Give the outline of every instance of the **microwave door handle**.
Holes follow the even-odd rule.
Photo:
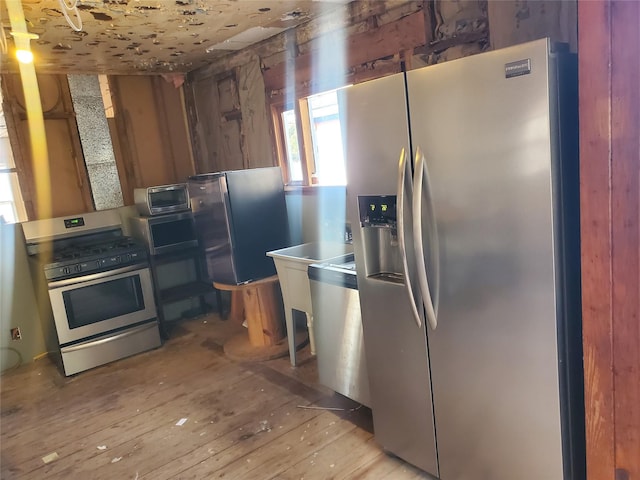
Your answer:
[[[429,215],[429,224],[427,226],[433,234],[429,238],[435,238],[436,242],[430,242],[431,252],[430,258],[434,259],[434,264],[438,264],[437,255],[437,245],[432,245],[437,242],[437,233],[435,230],[435,224],[426,167],[426,160],[419,146],[416,153],[416,169],[414,178],[413,201],[413,233],[417,259],[416,266],[418,277],[418,281],[424,302],[427,320],[432,330],[437,329],[437,303],[435,309],[427,276],[426,265],[427,259],[424,254],[424,243],[422,206],[425,199],[429,204],[430,208]],[[437,266],[433,272],[437,277]],[[427,187],[423,190],[423,186]]]
[[[398,166],[397,193],[397,233],[400,252],[401,256],[406,290],[409,298],[411,310],[415,321],[418,327],[422,327],[422,322],[418,310],[410,275],[407,257],[407,251],[405,231],[405,205],[404,198],[406,193],[411,194],[410,172],[407,176],[407,171],[410,167],[404,147],[401,151]],[[409,183],[406,182],[409,177]]]

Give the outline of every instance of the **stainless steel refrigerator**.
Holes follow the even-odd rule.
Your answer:
[[[545,39],[427,67],[345,88],[340,94],[348,173],[347,214],[352,225],[375,434],[380,446],[443,480],[577,480],[585,478],[583,385],[581,339],[576,57]]]
[[[272,259],[266,256],[266,252],[290,246],[289,227],[281,169],[277,166],[202,174],[189,177],[188,182],[189,196],[199,242],[204,251],[209,279],[224,284],[239,284],[277,275]]]

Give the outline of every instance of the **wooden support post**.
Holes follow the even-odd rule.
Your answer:
[[[285,334],[283,322],[284,312],[278,277],[273,276],[267,278],[241,285],[213,284],[217,289],[231,291],[233,298],[241,295],[248,335],[243,333],[232,338],[224,345],[225,353],[231,358],[238,360],[265,360],[282,356],[288,352],[288,345],[285,340]]]

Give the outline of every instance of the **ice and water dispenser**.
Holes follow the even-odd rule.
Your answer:
[[[394,283],[404,283],[402,255],[398,241],[396,203],[396,195],[384,195],[370,196],[358,196],[358,201],[360,224],[362,228],[362,241],[365,273],[367,277]]]

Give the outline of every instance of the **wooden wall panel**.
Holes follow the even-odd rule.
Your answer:
[[[615,418],[615,455],[616,479],[626,480],[640,477],[640,260],[640,68],[640,2],[616,1],[611,4],[611,35],[612,53],[611,72],[612,176],[611,183],[612,197],[613,331]]]
[[[402,51],[424,45],[426,41],[424,14],[420,11],[407,16],[397,21],[372,30],[349,36],[345,38],[335,33],[313,40],[314,47],[307,53],[273,66],[264,72],[264,81],[268,92],[279,91],[285,88],[299,96],[303,94],[307,95],[343,86],[351,82],[353,73],[351,69],[361,64],[397,54]],[[327,62],[322,72],[318,71],[318,58],[326,58]],[[324,48],[337,53],[328,55],[320,49]],[[295,72],[295,77],[290,73]]]
[[[627,480],[640,478],[640,263],[639,255],[640,161],[640,36],[638,28],[640,21],[640,2],[598,0],[580,2],[578,12],[580,96],[581,168],[581,218],[583,297],[583,337],[585,361],[585,392],[587,439],[587,471],[589,480]]]
[[[267,105],[265,87],[258,57],[256,56],[252,61],[238,68],[238,90],[242,120],[244,147],[243,152],[245,165],[250,168],[263,167],[269,167],[277,165],[277,160],[275,154],[271,133],[271,121],[267,111]]]
[[[203,78],[191,81],[185,89],[185,98],[191,135],[193,153],[197,173],[216,172],[217,158],[217,146],[220,145],[222,135],[220,121],[219,108],[217,90],[213,87],[211,78]]]
[[[440,57],[433,56],[461,43],[480,42],[484,47],[488,43],[486,23],[486,2],[482,0],[468,0],[452,2],[438,2],[440,25],[437,48],[429,43],[434,36],[435,23],[428,20],[434,2],[402,1],[366,1],[351,3],[327,18],[312,21],[240,51],[232,53],[208,66],[189,72],[186,100],[192,137],[194,155],[199,171],[218,169],[223,165],[241,165],[236,158],[234,127],[223,122],[239,121],[242,165],[246,168],[270,165],[277,162],[273,127],[265,109],[262,90],[266,90],[266,100],[274,107],[289,105],[308,95],[400,72],[403,64],[412,69],[412,61],[435,63]],[[456,50],[456,56],[479,52],[481,48]],[[219,83],[230,76],[237,80],[235,84]],[[472,32],[471,38],[460,34]],[[237,111],[238,115],[230,115],[229,111]],[[240,103],[235,101],[238,90]]]
[[[213,171],[242,169],[248,168],[248,161],[246,157],[246,149],[244,145],[247,136],[255,132],[246,132],[243,127],[244,122],[242,117],[236,68],[232,72],[228,72],[224,75],[213,79],[214,91],[217,96],[219,110],[210,113],[214,116],[219,116],[220,126],[220,141],[215,147],[217,151],[217,161]]]
[[[266,148],[267,162],[272,165],[273,151],[266,114],[266,105],[264,99],[264,85],[261,80],[259,65],[255,59],[251,68],[251,63],[220,75],[194,79],[188,82],[186,99],[193,148],[197,172],[202,173],[250,168],[268,165],[261,161],[262,150]]]
[[[161,131],[166,132],[167,138],[166,142],[170,150],[175,177],[179,181],[184,181],[191,175],[195,174],[195,169],[191,149],[182,93],[182,88],[176,88],[173,84],[158,75],[151,78],[155,102],[161,123]]]
[[[577,50],[577,34],[576,24],[578,0],[538,0],[534,1],[510,0],[502,0],[500,1],[488,1],[488,9],[491,44],[492,50],[544,37],[548,37],[557,42],[565,42],[569,44],[572,52]]]
[[[49,168],[49,178],[40,180],[51,185],[51,196],[43,201],[50,205],[50,213],[38,212],[36,197],[36,177],[42,173],[33,167],[31,158],[30,137],[20,75],[3,75],[4,103],[9,107],[4,110],[10,134],[10,138],[23,197],[29,219],[43,218],[45,215],[54,217],[93,211],[94,207],[87,173],[85,165],[66,75],[38,75],[38,80],[45,127]]]
[[[611,345],[612,319],[610,287],[611,283],[611,252],[609,198],[610,159],[609,130],[610,125],[609,72],[599,66],[609,64],[611,55],[609,42],[603,42],[602,38],[607,38],[610,27],[606,21],[608,12],[603,2],[595,2],[580,6],[578,24],[590,26],[580,30],[579,47],[579,87],[581,154],[581,238],[582,260],[583,328],[585,379],[585,396],[588,474],[592,479],[613,480],[612,468],[614,451],[613,380],[610,374],[613,362]]]
[[[165,88],[164,81],[160,77],[146,76],[111,76],[109,79],[115,114],[113,122],[117,129],[120,156],[117,161],[121,179],[123,198],[126,205],[133,204],[133,188],[184,182],[186,178],[185,173],[191,172],[193,163],[188,145],[188,134],[182,109],[177,110],[180,100],[180,93],[168,84],[169,88]]]
[[[114,118],[117,125],[124,161],[133,164],[133,177],[129,182],[131,188],[158,185],[169,183],[174,175],[173,167],[164,144],[165,138],[160,131],[160,126],[156,111],[150,78],[141,76],[119,76],[110,78],[110,86],[114,102],[115,114]],[[123,192],[123,196],[128,197],[131,192]]]
[[[81,150],[79,145],[70,150],[68,142],[68,138],[73,138],[68,120],[51,120],[45,122],[50,169],[52,217],[56,217],[93,211],[94,209],[88,177]]]
[[[217,146],[218,152],[218,163],[213,166],[213,171],[243,169],[248,167],[244,163],[241,141],[242,133],[242,127],[239,119],[232,119],[223,121],[220,128],[222,142]]]

